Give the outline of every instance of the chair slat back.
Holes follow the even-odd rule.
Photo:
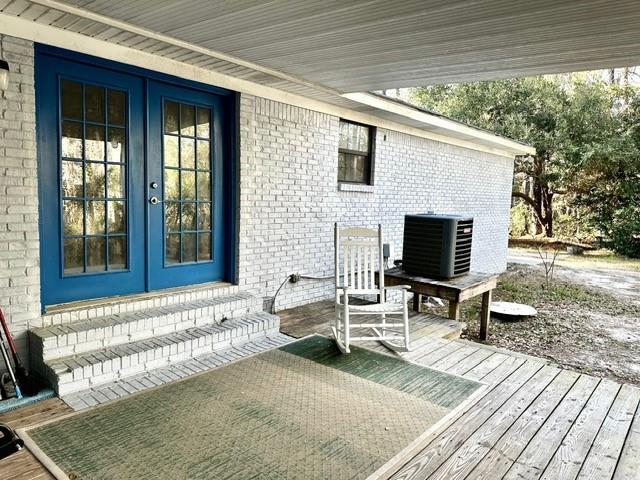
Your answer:
[[[380,277],[380,286],[376,287],[375,280],[375,270],[383,271],[383,254],[382,229],[379,224],[378,229],[360,228],[348,228],[340,229],[336,222],[335,227],[335,282],[337,287],[349,288],[350,293],[371,294],[381,294],[380,289],[384,284],[383,273]]]

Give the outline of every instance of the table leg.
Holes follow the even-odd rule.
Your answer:
[[[460,318],[460,303],[456,301],[450,299],[449,304],[449,317],[450,319],[458,321]]]
[[[420,313],[421,311],[422,295],[414,292],[413,297],[413,310],[416,312]]]
[[[480,340],[486,340],[488,336],[490,316],[490,309],[492,298],[492,289],[483,294],[482,301],[481,313],[480,322]]]

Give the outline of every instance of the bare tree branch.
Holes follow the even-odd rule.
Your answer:
[[[516,191],[512,191],[512,197],[520,198],[522,199],[531,206],[535,210],[538,206],[533,198],[526,194],[522,192]]]

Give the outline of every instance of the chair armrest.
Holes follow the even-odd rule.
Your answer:
[[[385,290],[410,290],[411,288],[411,286],[407,285],[396,285],[394,286],[385,286]]]

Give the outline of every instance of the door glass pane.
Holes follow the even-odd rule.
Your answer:
[[[166,227],[168,232],[180,232],[180,202],[165,202],[165,211]]]
[[[83,197],[83,188],[84,184],[83,177],[83,165],[81,162],[63,161],[62,164],[62,174],[63,196],[68,197]]]
[[[211,230],[211,207],[210,203],[198,203],[198,231],[207,231]]]
[[[126,248],[126,236],[110,236],[108,242],[108,248],[109,252],[108,254],[109,260],[108,265],[110,270],[121,270],[126,268],[127,251]]]
[[[186,233],[182,235],[182,262],[195,262],[197,258],[196,255],[196,242],[197,238],[195,233]]]
[[[79,83],[66,80],[61,81],[61,109],[62,117],[69,119],[82,120],[83,100],[82,95],[82,85]]]
[[[63,213],[64,235],[83,235],[84,231],[83,219],[84,219],[84,201],[68,200],[63,201]]]
[[[199,233],[198,236],[198,260],[211,260],[211,233]]]
[[[105,123],[105,96],[104,88],[90,85],[85,85],[85,119],[90,122]]]
[[[180,143],[180,150],[181,168],[191,169],[195,169],[195,140],[191,138],[186,138],[182,137]]]
[[[170,234],[166,236],[166,243],[165,241],[166,251],[165,257],[167,262],[165,263],[172,264],[180,263],[181,259],[180,250],[180,234]]]
[[[86,181],[87,197],[92,198],[105,198],[105,165],[101,163],[86,162]]]
[[[181,170],[181,200],[195,200],[196,196],[195,195],[195,171]]]
[[[179,137],[165,134],[164,137],[164,165],[170,167],[179,167]]]
[[[87,234],[91,235],[98,234],[105,234],[105,202],[101,201],[89,201],[87,204],[87,213],[86,222]]]
[[[106,246],[105,237],[87,237],[87,264],[86,268],[87,272],[97,272],[106,270]]]
[[[177,103],[170,101],[165,101],[164,106],[164,133],[177,134],[179,133],[179,106]]]
[[[210,109],[198,107],[197,112],[197,136],[201,138],[210,138]]]
[[[108,90],[107,98],[108,98],[107,108],[108,112],[108,122],[110,125],[125,126],[126,110],[126,95],[124,91]]]
[[[186,136],[195,137],[195,107],[190,105],[180,104],[180,132],[182,136]]]
[[[203,170],[210,170],[210,140],[197,140],[197,168]]]
[[[82,273],[84,270],[84,242],[83,238],[72,238],[64,240],[64,274],[73,274]]]
[[[109,198],[117,199],[126,197],[125,171],[125,167],[118,165],[108,165],[107,170],[107,194]]]
[[[107,150],[107,160],[110,162],[117,162],[121,163],[125,161],[125,131],[123,128],[109,127],[108,133]]]
[[[124,202],[120,201],[109,201],[108,204],[108,219],[107,217],[108,231],[110,233],[125,233],[125,229],[126,225],[125,220],[125,213]]]
[[[182,222],[181,227],[182,231],[196,231],[196,203],[182,203]]]
[[[62,130],[61,149],[62,157],[78,159],[82,159],[83,128],[82,123],[65,121],[62,124]]]
[[[165,100],[163,107],[163,130],[164,200],[165,264],[173,264],[211,260],[212,228],[211,211],[212,180],[211,163],[211,109]]]
[[[110,270],[127,269],[128,248],[127,211],[128,206],[126,185],[128,168],[126,139],[127,125],[127,92],[64,80],[60,84],[60,110],[62,114],[60,148],[62,158],[73,158],[77,161],[60,160],[63,197],[73,197],[75,200],[63,200],[62,224],[64,257],[64,274],[69,275]]]
[[[105,126],[86,125],[85,156],[87,160],[104,161],[105,157]]]
[[[165,200],[180,200],[180,186],[179,182],[180,174],[179,170],[175,169],[165,169],[164,176],[164,186],[165,190],[164,195]]]
[[[197,184],[198,190],[197,194],[198,200],[209,201],[210,199],[210,189],[211,185],[209,172],[197,172]]]

